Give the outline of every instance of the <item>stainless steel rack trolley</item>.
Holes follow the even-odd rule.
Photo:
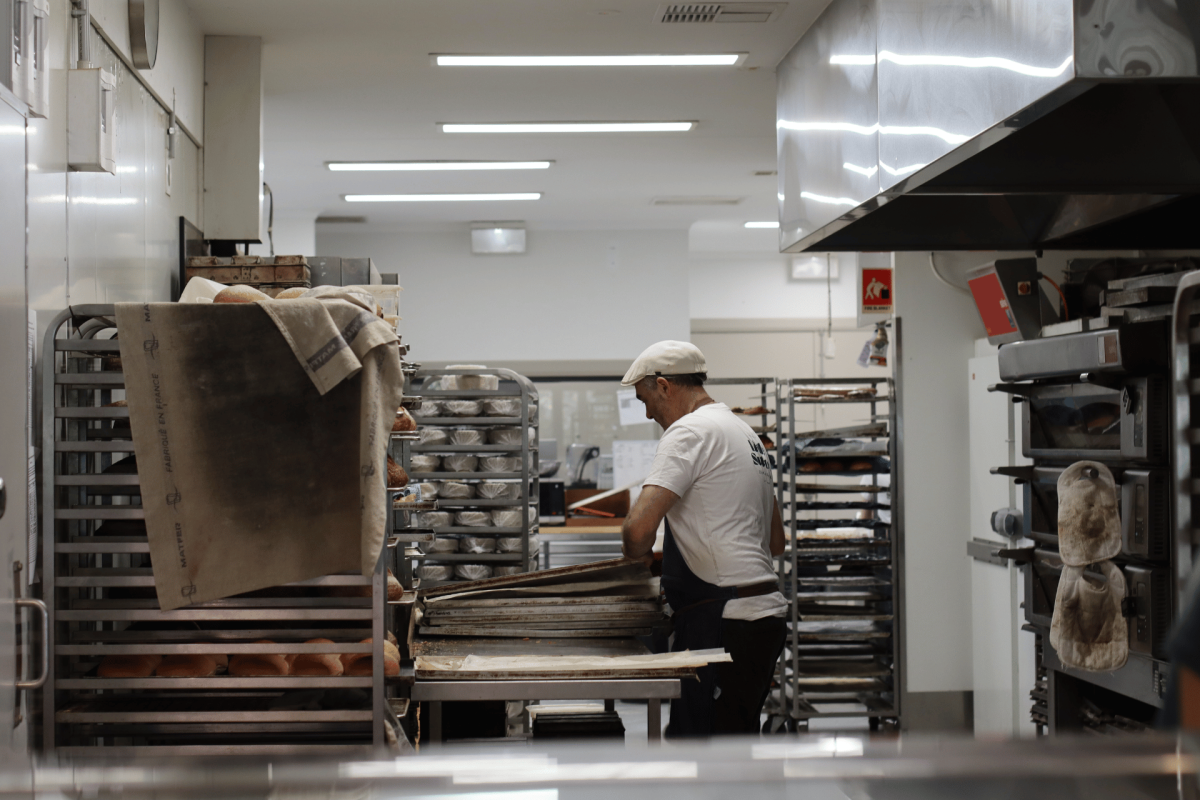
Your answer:
[[[420,528],[446,542],[465,536],[492,540],[494,552],[457,552],[427,549],[428,540],[405,556],[421,565],[457,566],[461,565],[516,566],[522,572],[537,569],[538,553],[530,534],[537,532],[540,500],[538,469],[538,391],[530,380],[510,369],[422,369],[413,378],[414,391],[424,402],[412,410],[420,432],[437,434],[446,441],[421,443],[422,436],[406,444],[406,459],[424,456],[429,464],[441,462],[442,471],[420,471],[411,461],[405,464],[412,484],[453,482],[469,496],[438,495],[437,508],[451,515],[450,524]],[[457,525],[464,512],[477,512],[478,522],[494,523],[496,516],[513,518],[509,524]],[[456,383],[494,384],[497,388],[445,389],[443,379],[453,376]],[[448,581],[416,578],[414,585],[432,588]],[[501,539],[520,539],[520,548],[500,548]],[[498,496],[479,496],[485,489],[493,489]],[[421,415],[421,409],[436,411],[437,415]],[[446,471],[447,465],[460,467]]]
[[[776,385],[781,443],[777,461],[777,489],[787,542],[779,573],[789,605],[789,631],[777,673],[778,689],[768,701],[768,729],[806,729],[811,718],[867,718],[871,729],[899,727],[902,659],[901,604],[902,514],[894,492],[879,479],[886,474],[896,488],[899,460],[894,382],[887,378],[867,378],[782,380]],[[797,430],[797,410],[816,404],[859,404],[870,412],[864,424],[821,430]],[[843,396],[803,390],[815,387],[849,388],[870,386],[872,391]],[[823,446],[817,440],[841,441]],[[841,536],[838,528],[856,532]]]
[[[49,618],[47,679],[43,692],[42,743],[45,751],[76,756],[270,754],[368,752],[385,744],[385,723],[400,728],[386,701],[383,653],[386,588],[383,557],[370,579],[358,574],[327,575],[254,596],[238,596],[163,613],[158,607],[136,471],[112,467],[133,452],[127,408],[109,405],[124,396],[113,305],[84,305],[67,309],[50,324],[42,353],[42,579]],[[102,678],[95,675],[99,660],[110,654],[230,654],[263,652],[265,637],[277,642],[268,648],[275,653],[373,653],[373,675],[362,677],[310,677]],[[314,637],[355,643],[303,644]],[[330,596],[356,593],[354,587],[370,587],[370,596]],[[309,591],[310,587],[346,587],[337,592]],[[356,643],[370,635],[374,644]]]

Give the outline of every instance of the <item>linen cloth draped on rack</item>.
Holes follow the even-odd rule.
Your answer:
[[[384,542],[386,517],[386,445],[403,389],[395,331],[350,295],[326,299],[274,301],[261,304],[118,304],[116,313],[129,412],[159,607],[166,610],[338,572],[358,570],[371,575]]]

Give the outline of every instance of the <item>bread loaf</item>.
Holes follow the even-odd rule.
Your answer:
[[[844,471],[844,464],[840,461],[831,460],[823,462],[822,465],[823,470],[827,472],[839,472]]]
[[[822,466],[820,462],[812,461],[807,461],[802,463],[797,467],[797,471],[803,473],[813,473],[822,471]]]
[[[276,300],[291,299],[295,299],[304,295],[309,290],[302,287],[293,287],[291,288],[284,289],[275,296]]]
[[[392,428],[393,432],[408,432],[417,430],[417,424],[406,408],[400,408],[397,412]]]
[[[345,676],[371,676],[373,667],[373,657],[371,653],[350,653],[341,656]],[[384,674],[391,676],[399,674],[400,658],[398,647],[389,641],[384,641]],[[362,644],[370,644],[374,641],[370,638],[362,640]]]
[[[289,672],[289,659],[279,654],[266,653],[264,654],[234,654],[229,661],[229,672],[230,676],[249,677],[268,677],[287,676]],[[268,640],[258,640],[259,644],[275,644]]]
[[[264,293],[252,287],[244,285],[233,285],[219,292],[212,301],[216,303],[253,303],[271,299]]]
[[[174,654],[164,656],[156,669],[155,674],[161,677],[207,677],[215,675],[219,668],[227,666],[228,660],[227,656],[219,654]]]
[[[387,599],[390,601],[398,601],[403,598],[404,590],[402,585],[388,569],[387,582]]]
[[[852,461],[848,467],[848,471],[870,471],[874,465],[871,461],[866,460]]]
[[[387,458],[388,488],[402,488],[408,485],[409,479],[406,471],[389,456]]]
[[[162,660],[162,656],[144,654],[140,655],[107,655],[100,662],[97,673],[100,678],[145,678],[151,676]]]
[[[344,667],[337,653],[303,653],[296,655],[291,665],[290,675],[323,677],[328,676],[339,676],[343,674]],[[313,643],[332,644],[332,640],[319,638],[309,640],[305,643]]]

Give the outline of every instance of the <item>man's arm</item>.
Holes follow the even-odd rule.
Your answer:
[[[772,516],[770,535],[770,554],[773,556],[779,556],[784,552],[785,544],[784,532],[778,500],[775,500]]]
[[[680,498],[670,490],[656,485],[645,485],[642,490],[633,508],[629,513],[622,527],[623,554],[627,557],[649,561],[659,525],[667,513]]]

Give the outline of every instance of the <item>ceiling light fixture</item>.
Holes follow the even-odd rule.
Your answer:
[[[781,226],[778,221],[748,221],[744,223],[744,228],[751,229],[777,229]]]
[[[543,194],[539,192],[531,193],[488,193],[466,194],[358,194],[343,195],[343,199],[347,202],[477,202],[539,200]]]
[[[463,171],[486,170],[522,170],[547,169],[552,165],[552,161],[387,161],[383,162],[326,162],[327,168],[332,171]]]
[[[598,66],[735,66],[746,58],[747,53],[727,53],[723,54],[672,54],[561,56],[494,56],[472,55],[433,55],[436,66],[473,66],[496,67],[546,66],[570,67],[577,66],[593,67]]]
[[[695,121],[680,121],[678,122],[581,122],[527,123],[463,124],[441,123],[441,130],[446,133],[610,133],[639,132],[689,132],[695,125]]]

